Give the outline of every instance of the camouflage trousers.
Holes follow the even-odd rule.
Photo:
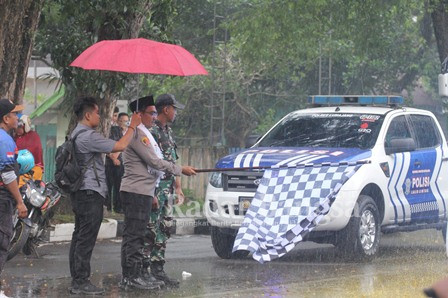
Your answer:
[[[170,229],[172,225],[172,207],[174,178],[167,180],[161,180],[158,188],[156,191],[156,197],[158,201],[159,208],[151,210],[150,217],[145,234],[144,249],[143,253],[145,257],[146,261],[155,262],[165,262],[165,257],[166,243],[170,236]]]

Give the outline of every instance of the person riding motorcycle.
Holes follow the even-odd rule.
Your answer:
[[[36,180],[42,180],[44,169],[43,152],[41,140],[39,135],[36,131],[31,128],[31,121],[28,115],[21,115],[19,120],[17,130],[16,128],[15,140],[18,150],[27,149],[30,151],[34,158],[33,177]]]
[[[19,189],[26,184],[26,181],[30,179],[37,180],[41,180],[34,176],[34,171],[32,171],[35,166],[35,163],[34,158],[30,151],[27,149],[23,149],[18,151],[17,159],[17,163],[18,163],[20,167],[19,172],[20,177],[19,178]]]

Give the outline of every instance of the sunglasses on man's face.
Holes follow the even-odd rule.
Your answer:
[[[151,116],[157,116],[158,115],[157,111],[149,111],[145,112],[142,113],[146,114],[149,114]]]

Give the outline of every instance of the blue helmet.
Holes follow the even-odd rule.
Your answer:
[[[33,169],[35,165],[34,158],[32,154],[29,150],[25,149],[23,149],[18,151],[17,162],[20,165],[19,174],[22,175],[29,172],[29,171]]]

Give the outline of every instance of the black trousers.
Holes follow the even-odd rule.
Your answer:
[[[123,165],[117,166],[113,165],[113,162],[108,158],[106,158],[105,170],[106,174],[106,179],[108,190],[108,196],[106,200],[106,205],[108,212],[112,209],[117,212],[122,212],[122,205],[119,191],[123,174],[124,174],[124,169]]]
[[[73,211],[75,215],[75,228],[72,236],[72,240],[70,248],[69,257],[70,271],[72,280],[80,284],[85,282],[89,279],[91,270],[90,267],[90,261],[100,227],[103,217],[103,208],[104,198],[97,192],[89,190],[82,190],[72,194],[71,198]]]
[[[0,275],[7,260],[7,256],[9,244],[13,233],[13,224],[12,220],[13,210],[13,204],[12,199],[4,198],[0,198]]]
[[[134,193],[125,192],[121,192],[121,196],[124,213],[124,223],[123,238],[121,250],[121,261],[123,277],[135,277],[139,275],[142,267],[144,239],[146,227],[149,219],[149,214],[151,210],[152,201],[153,197]]]

